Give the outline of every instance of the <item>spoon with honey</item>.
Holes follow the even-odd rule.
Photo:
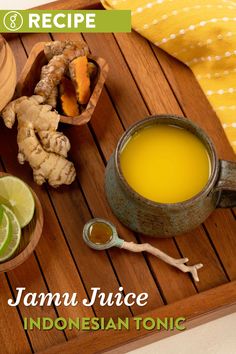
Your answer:
[[[195,281],[199,281],[198,270],[204,266],[201,263],[189,266],[184,263],[188,262],[188,258],[184,258],[176,259],[170,256],[158,249],[147,243],[141,244],[137,244],[133,242],[128,242],[120,238],[114,225],[110,222],[106,220],[99,218],[94,218],[87,222],[84,227],[83,232],[83,238],[86,244],[93,249],[98,250],[104,250],[108,249],[112,247],[116,247],[128,250],[132,252],[141,252],[145,251],[157,257],[163,261],[177,268],[183,272],[190,272],[192,276]]]

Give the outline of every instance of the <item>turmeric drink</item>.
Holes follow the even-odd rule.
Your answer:
[[[206,148],[200,139],[189,131],[173,125],[161,124],[153,124],[140,130],[131,137],[122,149],[120,157],[121,169],[124,177],[129,185],[138,193],[149,200],[161,203],[174,203],[186,201],[197,194],[204,188],[208,181],[211,171],[210,159]]]

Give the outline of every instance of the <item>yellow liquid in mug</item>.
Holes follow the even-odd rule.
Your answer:
[[[211,171],[210,159],[206,148],[199,138],[187,130],[175,126],[163,124],[154,124],[140,130],[132,136],[123,148],[120,158],[122,173],[129,185],[138,193],[142,196],[152,201],[163,203],[173,203],[185,201],[191,198],[200,192],[205,186],[209,178]]]

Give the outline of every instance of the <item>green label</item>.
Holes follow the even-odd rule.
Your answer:
[[[5,10],[0,10],[0,32],[4,33],[7,32],[35,33],[52,32],[52,33],[59,32],[67,33],[72,32],[131,32],[131,11],[127,10],[108,10],[110,11],[102,10],[64,10],[60,11],[56,10]]]

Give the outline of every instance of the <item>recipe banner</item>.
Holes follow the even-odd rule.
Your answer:
[[[63,33],[80,32],[94,32],[98,33],[113,32],[131,32],[131,11],[127,10],[114,10],[109,11],[101,10],[53,10],[8,10],[0,10],[0,16],[1,32],[4,33],[9,32],[32,33],[65,32]]]

